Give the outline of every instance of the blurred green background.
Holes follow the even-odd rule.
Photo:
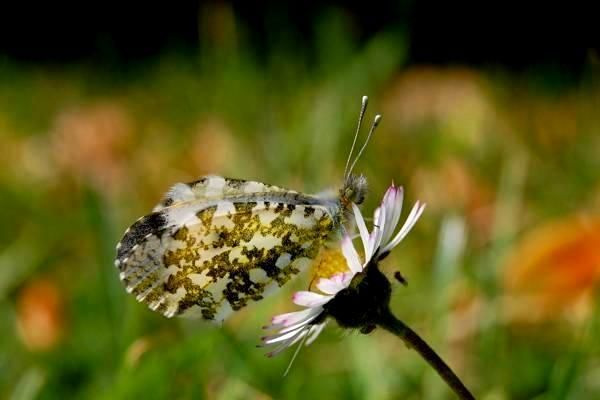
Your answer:
[[[289,296],[308,284],[307,274],[280,293],[235,315],[222,328],[182,319],[168,320],[149,311],[124,292],[113,264],[115,245],[128,225],[150,210],[172,184],[210,173],[262,181],[310,193],[339,184],[363,94],[370,95],[369,117],[382,112],[384,120],[357,168],[369,178],[371,192],[362,210],[369,215],[392,180],[405,186],[407,201],[424,200],[429,206],[414,230],[384,265],[390,276],[399,268],[409,281],[408,287],[394,286],[393,310],[438,350],[479,399],[600,399],[600,325],[596,287],[600,276],[600,65],[594,50],[566,69],[548,59],[529,65],[517,54],[507,62],[442,61],[422,59],[414,50],[414,31],[388,19],[381,26],[356,14],[342,8],[321,9],[307,24],[311,38],[298,40],[283,23],[267,44],[257,46],[256,25],[242,19],[230,3],[218,2],[196,6],[198,51],[174,45],[131,62],[109,44],[100,46],[105,54],[118,54],[99,66],[96,58],[38,60],[7,50],[0,60],[0,330],[0,398],[20,400],[77,398],[104,399],[167,398],[246,399],[445,399],[453,396],[421,358],[383,331],[365,335],[329,326],[315,343],[301,352],[287,378],[282,376],[293,350],[269,360],[256,346],[271,315],[296,309]]]

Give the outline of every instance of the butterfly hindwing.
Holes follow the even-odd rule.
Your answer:
[[[174,315],[197,316],[210,320],[221,321],[233,310],[241,309],[251,301],[259,301],[273,289],[281,286],[311,263],[336,227],[335,209],[317,198],[283,190],[273,191],[266,190],[252,194],[237,190],[223,197],[197,196],[190,200],[175,199],[172,203],[142,218],[127,231],[119,246],[116,264],[121,272],[120,276],[128,291],[133,293],[139,301],[169,317]]]

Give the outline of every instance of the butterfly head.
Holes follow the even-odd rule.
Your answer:
[[[367,181],[364,175],[349,175],[345,180],[343,186],[340,190],[340,196],[342,203],[346,206],[352,203],[359,205],[363,203],[367,193],[368,187]]]

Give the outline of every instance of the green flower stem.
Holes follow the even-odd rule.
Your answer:
[[[388,309],[381,313],[377,324],[382,328],[392,333],[404,341],[407,346],[415,350],[429,363],[460,399],[465,399],[474,400],[475,398],[451,369],[440,357],[418,334],[405,324],[394,316]]]

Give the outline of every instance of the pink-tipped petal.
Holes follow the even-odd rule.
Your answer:
[[[317,307],[322,305],[328,302],[333,296],[324,295],[313,292],[307,291],[299,291],[294,294],[293,298],[293,302],[298,305],[308,307]]]
[[[421,215],[425,208],[425,204],[422,204],[418,201],[417,201],[404,224],[400,230],[394,238],[382,251],[382,253],[390,251],[399,244],[402,239],[408,234],[417,221]]]
[[[325,278],[321,278],[316,285],[319,290],[324,293],[328,295],[334,295],[338,292],[344,288],[341,284],[331,279]]]
[[[386,191],[383,198],[381,203],[380,208],[384,208],[389,209],[393,207],[395,203],[395,199],[397,194],[396,186],[392,185]]]
[[[345,288],[347,287],[354,276],[355,275],[351,272],[347,272],[343,273],[338,273],[329,278],[339,284]]]
[[[354,273],[349,272],[345,273],[337,273],[329,278],[321,278],[317,284],[317,288],[324,293],[330,295],[334,295],[348,286],[354,275]]]
[[[381,235],[383,243],[386,243],[386,239],[390,239],[387,237],[392,235],[391,234],[390,230],[395,229],[389,225],[392,219],[396,195],[396,190],[394,186],[388,188],[381,202],[380,209],[384,211],[379,219],[382,220],[377,224],[381,230]]]
[[[278,334],[283,334],[300,328],[307,325],[321,314],[321,309],[314,308],[315,313],[313,313],[308,317],[294,324],[287,327],[285,327],[278,332]]]
[[[397,226],[401,213],[403,198],[403,188],[392,185],[386,193],[383,203],[386,209],[386,216],[384,229],[382,235],[381,245],[384,246],[389,242]]]
[[[283,327],[287,327],[297,323],[307,318],[309,318],[318,311],[309,308],[304,310],[282,314],[273,317],[271,321],[271,325],[264,328],[266,329],[277,329]]]

